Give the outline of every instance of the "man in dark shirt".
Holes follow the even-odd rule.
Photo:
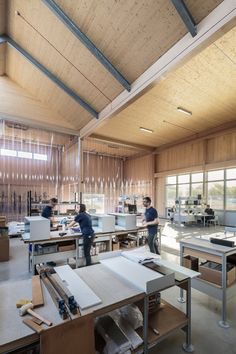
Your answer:
[[[205,212],[208,216],[205,217],[206,222],[207,221],[213,219],[214,219],[214,212],[212,208],[209,206],[211,205],[207,205],[206,210],[205,208]]]
[[[147,197],[143,198],[143,204],[146,209],[145,212],[144,216],[143,225],[147,226],[148,232],[148,243],[150,250],[150,252],[158,254],[160,254],[158,249],[157,242],[157,231],[159,222],[157,210],[151,206],[151,201],[150,197]]]
[[[93,241],[94,235],[94,231],[92,227],[92,223],[91,216],[87,213],[86,212],[86,207],[84,204],[80,204],[80,207],[79,212],[75,217],[74,221],[71,222],[68,227],[72,227],[75,223],[79,223],[83,238],[84,255],[85,255],[86,262],[86,266],[92,265],[91,264],[91,257],[90,252]]]
[[[51,198],[49,204],[46,206],[45,207],[42,212],[41,216],[45,218],[50,219],[50,222],[52,228],[53,218],[53,210],[56,205],[57,205],[58,201],[56,198]]]

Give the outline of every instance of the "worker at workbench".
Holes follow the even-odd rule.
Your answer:
[[[157,210],[155,208],[151,206],[151,199],[150,197],[147,197],[143,198],[143,206],[146,208],[143,221],[143,226],[147,226],[148,232],[148,245],[150,249],[150,252],[158,254],[160,254],[158,249],[157,240],[157,232],[159,221]]]
[[[55,198],[51,198],[48,205],[46,205],[42,212],[41,216],[45,218],[50,219],[50,225],[52,228],[53,224],[53,210],[58,203],[58,200]]]
[[[90,252],[93,241],[94,235],[94,231],[92,227],[92,223],[91,216],[86,212],[86,208],[85,204],[80,204],[80,208],[78,213],[75,217],[74,221],[71,222],[68,226],[68,227],[72,227],[75,223],[79,223],[83,238],[84,255],[85,255],[86,262],[86,266],[92,265],[91,264],[91,257]]]
[[[214,219],[214,212],[212,208],[211,208],[209,204],[208,204],[205,210],[204,209],[205,214],[209,215],[205,217],[205,220],[208,221]]]

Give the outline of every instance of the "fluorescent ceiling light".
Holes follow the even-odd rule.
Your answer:
[[[192,112],[185,109],[181,107],[177,107],[177,110],[187,115],[192,115]]]
[[[141,127],[139,129],[145,132],[152,133],[153,133],[153,130],[147,128]]]

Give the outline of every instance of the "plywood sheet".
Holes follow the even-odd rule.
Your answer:
[[[73,320],[65,322],[57,326],[52,327],[42,332],[40,336],[40,354],[57,354],[61,353],[66,354],[95,354],[94,326],[93,319],[92,315],[86,315]]]
[[[42,289],[40,277],[39,275],[34,275],[36,276],[32,276],[32,302],[34,306],[35,307],[42,306],[44,305],[44,301]]]
[[[54,268],[57,273],[69,290],[74,296],[81,309],[83,310],[85,309],[101,303],[101,300],[85,282],[81,279],[79,275],[74,272],[68,265],[64,265],[66,266],[62,266],[56,267]]]

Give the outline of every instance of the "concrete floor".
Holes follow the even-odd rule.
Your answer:
[[[230,328],[224,329],[218,326],[218,322],[221,316],[221,306],[220,302],[193,289],[192,292],[192,342],[194,346],[196,354],[236,354],[236,296],[227,304],[227,315]],[[206,228],[198,227],[179,227],[166,223],[162,233],[162,257],[171,261],[179,263],[179,246],[178,242],[181,238],[188,237],[192,235],[204,235],[206,234],[214,236],[224,231],[222,227],[213,228],[215,227]],[[12,238],[10,241],[10,261],[0,263],[0,292],[2,282],[9,282],[21,279],[28,279],[32,275],[28,273],[27,250],[27,246],[18,238]],[[158,346],[150,350],[150,354],[179,354],[183,354],[182,345],[185,340],[185,334],[180,329],[157,345]],[[185,309],[185,304],[180,304],[177,300],[180,291],[175,287],[162,292],[162,297],[173,305],[180,309]]]

